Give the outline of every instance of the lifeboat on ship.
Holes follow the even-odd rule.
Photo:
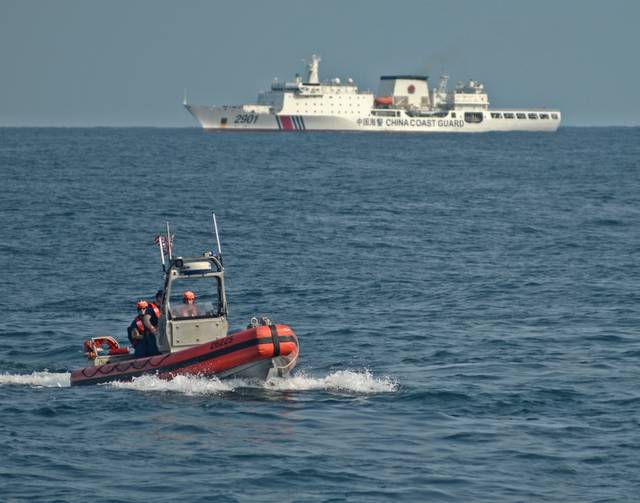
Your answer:
[[[388,106],[393,105],[393,97],[391,96],[380,96],[375,98],[375,104],[381,106]]]
[[[228,333],[227,306],[224,284],[224,270],[214,214],[214,226],[217,242],[217,253],[209,252],[194,258],[173,257],[168,230],[166,239],[159,239],[164,273],[163,301],[159,307],[160,314],[155,338],[160,354],[138,358],[125,346],[121,346],[115,338],[108,336],[92,338],[84,342],[84,352],[92,365],[71,372],[71,385],[87,385],[118,381],[128,381],[143,375],[154,375],[164,379],[171,379],[179,375],[214,376],[221,378],[243,378],[263,380],[287,375],[296,365],[299,354],[298,339],[289,325],[273,323],[266,317],[252,318],[246,329]],[[197,301],[186,309],[182,301],[184,291],[196,292]]]

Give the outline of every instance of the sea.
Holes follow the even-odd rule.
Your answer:
[[[196,128],[0,128],[0,501],[8,502],[638,502],[640,495],[640,128],[562,128],[557,133],[413,134],[326,133],[208,133]],[[153,240],[170,223],[176,255],[193,256],[216,248],[210,214],[216,213],[226,274],[230,329],[242,329],[254,315],[290,325],[300,339],[300,361],[290,376],[261,382],[183,376],[167,382],[151,375],[125,383],[70,387],[70,372],[87,365],[81,343],[92,336],[112,335],[124,343],[138,298],[152,298],[164,278],[159,251]]]

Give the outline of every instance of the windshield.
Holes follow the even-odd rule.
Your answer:
[[[171,285],[168,306],[170,317],[174,319],[200,318],[207,317],[217,317],[221,315],[220,281],[218,277],[211,277],[197,278],[191,277],[189,278],[178,278],[173,281]]]

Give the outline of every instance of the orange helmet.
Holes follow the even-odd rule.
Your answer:
[[[183,293],[183,299],[186,301],[191,300],[195,300],[196,296],[194,292],[188,290]]]
[[[144,300],[139,300],[136,305],[137,309],[146,309],[148,306],[148,302]]]

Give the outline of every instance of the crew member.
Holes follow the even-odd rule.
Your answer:
[[[151,325],[150,316],[147,312],[149,305],[148,301],[141,300],[136,303],[138,314],[129,327],[128,332],[129,338],[134,348],[135,356],[140,358],[160,354],[158,350],[155,335],[156,329]]]
[[[154,330],[154,334],[157,334],[159,320],[161,313],[161,309],[163,297],[163,290],[158,290],[155,295],[155,300],[149,303],[149,306],[147,307],[146,314],[148,314],[150,323]]]
[[[195,304],[196,296],[194,292],[188,290],[183,293],[183,301],[184,305],[180,309],[180,316],[185,317],[193,317],[198,315],[198,308]]]

